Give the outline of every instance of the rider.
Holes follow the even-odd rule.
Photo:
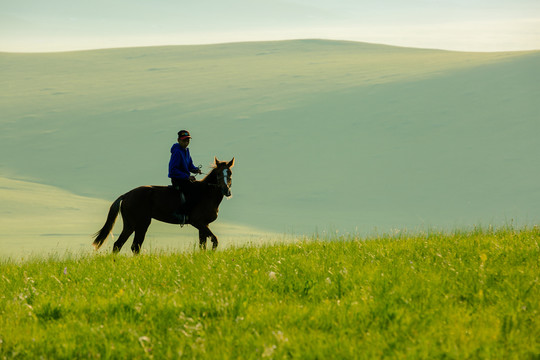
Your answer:
[[[178,132],[177,143],[174,144],[171,149],[171,155],[169,165],[169,172],[168,176],[171,180],[172,184],[175,189],[180,191],[180,207],[185,204],[185,197],[184,192],[189,191],[192,182],[195,181],[195,177],[189,174],[202,174],[201,170],[193,165],[193,162],[188,147],[191,138],[190,133],[186,130],[182,130]],[[178,218],[180,225],[184,225],[187,221],[187,215],[179,210],[174,215]]]

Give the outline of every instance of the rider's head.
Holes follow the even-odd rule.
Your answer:
[[[187,148],[187,147],[189,144],[191,138],[190,133],[186,130],[182,130],[178,132],[178,142],[183,148]]]

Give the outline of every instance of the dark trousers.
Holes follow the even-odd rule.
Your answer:
[[[189,179],[173,178],[171,178],[171,182],[173,186],[176,190],[182,190],[180,191],[185,192],[189,191],[190,187],[191,187],[192,183]]]
[[[190,190],[193,184],[189,179],[171,178],[172,185],[174,189],[178,191],[178,212],[183,213],[187,213],[188,209],[190,194]]]

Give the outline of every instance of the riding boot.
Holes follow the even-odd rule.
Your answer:
[[[180,193],[180,204],[181,206],[186,204],[186,198],[184,194],[184,193],[180,187],[181,186],[175,185],[177,186],[173,186],[174,189]]]
[[[179,198],[180,198],[178,210],[173,213],[173,217],[177,220],[178,220],[181,227],[183,227],[187,221],[187,215],[183,214],[184,209],[183,208],[186,203],[186,199],[184,194],[180,186],[178,185],[173,184],[173,188],[177,191],[178,191],[180,195]]]

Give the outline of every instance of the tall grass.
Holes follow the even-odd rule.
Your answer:
[[[236,248],[213,252],[144,254],[138,257],[103,255],[40,259],[19,263],[7,260],[0,263],[0,358],[157,358],[248,359],[274,358],[331,359],[412,358],[470,358],[531,359],[540,357],[539,229],[513,229],[407,235],[366,240],[351,236],[324,241],[313,239],[291,244]]]

